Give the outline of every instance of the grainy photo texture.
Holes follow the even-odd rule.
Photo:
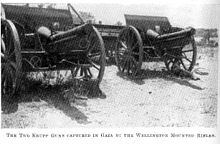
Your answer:
[[[19,3],[15,4],[1,3],[1,128],[73,128],[77,127],[100,128],[155,127],[198,127],[217,128],[218,66],[218,29],[217,5],[202,4],[204,5],[175,5],[135,4],[128,5],[118,4],[70,4],[56,3],[52,4],[42,3]]]

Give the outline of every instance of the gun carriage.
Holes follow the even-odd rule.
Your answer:
[[[52,70],[71,70],[74,78],[89,81],[96,81],[98,85],[103,78],[105,66],[105,50],[103,40],[98,30],[91,24],[87,24],[79,17],[81,21],[81,25],[74,25],[72,15],[72,11],[76,12],[74,8],[68,3],[68,10],[40,8],[10,5],[2,5],[1,26],[1,77],[2,95],[12,96],[18,93],[21,85],[22,75],[25,72],[47,71]]]
[[[39,8],[10,5],[2,5],[1,20],[1,49],[2,95],[14,95],[18,93],[21,85],[21,77],[24,72],[30,72],[54,70],[71,70],[74,78],[88,81],[93,80],[99,84],[103,78],[105,66],[106,54],[108,58],[115,57],[116,63],[120,72],[130,75],[135,75],[140,71],[143,62],[152,61],[164,61],[168,70],[172,70],[176,66],[187,71],[191,71],[195,64],[197,51],[194,39],[195,29],[191,28],[182,28],[172,27],[166,17],[145,16],[131,15],[125,15],[126,26],[118,26],[94,24],[85,23],[80,16],[72,6],[68,3],[68,10]],[[76,23],[74,15],[78,16],[79,23]]]
[[[144,16],[134,15],[125,15],[126,23],[127,26],[122,29],[119,34],[115,51],[116,55],[115,56],[116,61],[119,71],[125,74],[130,75],[136,75],[140,71],[143,62],[154,61],[164,61],[166,68],[170,71],[177,67],[183,70],[190,71],[192,70],[195,64],[196,60],[197,50],[194,39],[195,29],[190,27],[183,29],[184,28],[172,27],[167,17]]]
[[[115,48],[117,41],[118,36],[120,32],[124,27],[124,26],[109,25],[105,25],[95,24],[93,25],[97,28],[101,35],[103,39],[105,46],[106,53],[106,57],[107,63],[111,64],[115,64]]]

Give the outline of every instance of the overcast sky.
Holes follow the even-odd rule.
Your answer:
[[[182,4],[178,3],[177,4],[173,2],[171,3],[154,4],[150,3],[140,3],[136,4],[122,3],[115,4],[109,3],[80,3],[72,3],[73,7],[78,11],[82,11],[89,12],[95,16],[96,21],[101,21],[105,24],[114,24],[118,21],[121,21],[125,26],[124,14],[147,15],[152,16],[167,16],[173,26],[185,27],[190,26],[197,28],[220,28],[220,4],[204,4],[195,3],[191,4],[187,3]],[[65,4],[56,3],[56,8],[67,8]]]
[[[124,25],[125,23],[124,14],[130,14],[156,16],[167,16],[173,26],[179,26],[183,27],[192,26],[196,28],[215,28],[219,27],[220,19],[220,5],[206,4],[201,5],[197,4],[174,5],[169,5],[161,4],[163,5],[155,4],[138,4],[134,5],[134,4],[129,5],[115,4],[71,4],[79,11],[84,11],[91,12],[95,17],[97,21],[101,20],[104,24],[115,24],[117,21],[121,21]]]

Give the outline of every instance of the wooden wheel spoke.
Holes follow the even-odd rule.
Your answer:
[[[95,53],[92,53],[88,54],[88,57],[94,57],[101,56],[101,53],[99,52]]]
[[[82,67],[80,67],[80,76],[83,76],[84,70],[84,68]]]
[[[187,70],[186,66],[185,65],[182,60],[181,58],[180,61],[184,69]]]
[[[2,77],[6,78],[8,74],[8,70],[7,66],[5,66],[0,69],[2,69],[1,73]]]
[[[92,41],[92,36],[91,35],[93,34],[90,33],[86,35],[86,40],[89,41],[89,45],[88,45],[89,47]]]
[[[93,77],[93,74],[92,74],[90,69],[88,68],[87,67],[88,75],[89,73],[90,77]]]
[[[121,59],[125,58],[125,55],[121,53],[118,53],[118,58]]]
[[[6,62],[6,57],[4,53],[1,53],[1,60],[2,64],[4,62]]]
[[[6,44],[7,42],[6,48],[6,52],[9,56],[10,54],[13,49],[13,40],[11,36],[10,35],[8,40],[5,41],[7,41]]]
[[[124,54],[125,50],[118,50],[119,55],[120,54]]]
[[[130,40],[130,31],[129,29],[126,33],[126,40],[129,44]]]
[[[182,54],[184,54],[183,58],[184,58],[191,63],[193,62],[189,59],[188,58],[185,53]]]
[[[94,43],[95,41],[96,35],[92,32],[88,34],[87,37],[87,41],[91,42],[90,43],[90,45]]]
[[[135,41],[134,37],[135,39],[135,34],[133,32],[131,36],[131,41],[134,42]]]
[[[88,58],[88,62],[90,63],[91,62],[97,65],[100,65],[101,61],[100,62],[101,56],[99,57],[97,56],[95,57]]]
[[[14,51],[13,46],[13,41],[12,37],[10,37],[10,41],[9,44],[8,49],[11,54],[12,50]]]
[[[183,58],[190,62],[191,63],[193,62],[191,60],[186,57],[188,56],[184,56],[181,58]]]
[[[99,46],[99,43],[97,39],[96,40],[94,44],[93,44],[91,49],[92,51],[95,47],[96,51]]]
[[[132,63],[132,72],[134,73],[136,71],[137,67],[137,63],[133,58]]]
[[[15,53],[15,49],[13,52],[9,54],[8,59],[11,59],[13,55],[14,57]]]
[[[89,34],[87,41],[89,41],[88,47],[87,50],[89,54],[93,49],[97,47],[97,44],[99,46],[97,37],[96,36],[94,33],[90,33],[92,34]]]
[[[127,60],[125,60],[124,65],[122,67],[122,72],[124,72],[126,68],[127,64]]]
[[[16,63],[11,61],[10,63],[11,67],[15,70],[17,69],[17,67]]]
[[[168,67],[169,66],[171,66],[169,65],[174,63],[174,60],[172,59],[171,59],[167,60]]]
[[[127,47],[125,43],[121,41],[120,42],[120,43],[124,49],[127,49]]]
[[[119,50],[124,50],[124,51],[128,49],[124,47],[120,47]]]
[[[137,62],[135,58],[133,56],[131,60],[133,61],[133,62],[135,66],[137,66]]]
[[[4,55],[6,51],[5,42],[3,40],[3,39],[2,37],[1,44],[1,53],[4,53]]]
[[[91,65],[93,67],[99,71],[101,69],[91,60],[89,60],[89,62]]]
[[[1,74],[3,74],[3,72],[4,72],[6,67],[6,63],[1,63]]]
[[[128,63],[127,66],[128,64],[127,69],[127,74],[129,75],[131,73],[129,73],[131,65],[131,61],[132,60],[128,59]]]
[[[14,81],[15,77],[16,73],[15,74],[16,69],[10,67],[9,70],[9,72],[12,80],[13,79]]]
[[[182,54],[185,55],[181,58],[184,58],[191,63],[193,62],[189,59],[188,58],[185,53]]]
[[[118,57],[123,59],[127,57],[123,54],[119,53],[118,56]]]
[[[187,57],[185,53],[182,54],[186,57]]]
[[[123,40],[127,40],[127,36],[126,38],[127,34],[127,30],[125,31],[123,31],[121,35],[121,37]]]
[[[11,37],[9,34],[9,29],[5,28],[4,35],[5,46],[8,47],[9,46],[9,42]]]
[[[92,63],[91,65],[96,69],[97,69],[99,72],[100,68],[96,66],[96,65]]]
[[[134,72],[136,68],[136,64],[132,59],[131,62],[131,68],[132,72]]]
[[[83,68],[84,75],[87,79],[88,77],[87,68]]]
[[[75,71],[73,71],[73,77],[76,77],[78,72],[80,68],[81,67],[77,66]]]
[[[4,88],[5,94],[9,94],[9,81],[8,77],[6,77],[4,85]]]
[[[88,48],[88,53],[92,53],[93,50],[97,50],[99,46],[98,42],[95,43],[95,44]]]
[[[70,70],[71,72],[72,78],[74,78],[74,72],[76,67],[75,66]]]
[[[127,34],[128,39],[127,43],[128,41],[128,47],[131,48],[132,46],[133,41],[132,36],[135,34],[132,33],[128,35]]]
[[[168,62],[168,66],[171,62],[173,63],[172,59],[171,61],[170,59]]]
[[[194,50],[192,49],[190,50],[184,50],[181,52],[185,53],[188,52],[192,52]]]
[[[5,74],[2,73],[1,76],[1,87],[3,91],[4,85],[6,78]]]
[[[138,46],[138,42],[136,42],[134,46],[132,46],[131,50],[133,50]]]
[[[136,39],[135,34],[132,34],[131,39],[131,49],[135,49],[133,48],[136,47],[138,43]]]
[[[137,52],[133,52],[130,54],[134,55],[138,55],[139,57],[139,53]]]

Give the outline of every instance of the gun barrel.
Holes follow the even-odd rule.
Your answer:
[[[90,32],[91,32],[92,28],[92,25],[90,24],[85,24],[78,26],[72,29],[68,30],[64,32],[61,32],[57,34],[51,36],[50,38],[52,41],[56,41],[64,38],[70,37],[77,34],[86,34]]]
[[[161,41],[162,39],[162,41],[165,40],[178,38],[185,37],[189,37],[195,34],[195,29],[193,28],[187,28],[183,30],[177,32],[171,33],[160,35],[157,37],[157,40]]]

